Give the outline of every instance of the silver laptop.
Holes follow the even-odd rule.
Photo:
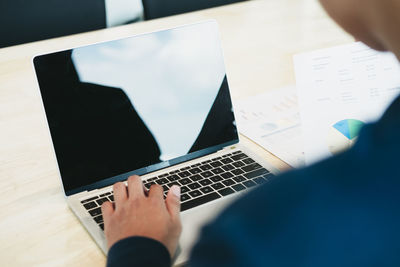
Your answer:
[[[107,249],[100,206],[104,201],[113,201],[112,185],[119,181],[125,181],[132,174],[140,174],[147,189],[154,183],[162,185],[166,194],[173,184],[181,185],[181,193],[183,230],[176,264],[185,261],[202,225],[218,213],[222,208],[241,195],[275,177],[277,171],[240,144],[225,70],[217,24],[214,20],[180,27],[38,56],[33,61],[63,187],[68,204],[105,254]]]

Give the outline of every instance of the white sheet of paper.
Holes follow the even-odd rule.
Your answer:
[[[240,101],[235,104],[235,111],[239,132],[252,140],[293,167],[299,167],[304,165],[304,156],[302,144],[303,140],[301,134],[300,118],[295,86],[291,86],[260,94]]]
[[[352,145],[356,140],[356,128],[365,123],[372,122],[380,118],[383,113],[394,99],[400,93],[400,65],[393,54],[377,52],[358,42],[347,45],[315,51],[294,56],[294,63],[296,78],[296,84],[299,101],[303,132],[306,163],[310,164],[336,154]]]

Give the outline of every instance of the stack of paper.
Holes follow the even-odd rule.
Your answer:
[[[255,96],[249,98],[235,103],[236,117],[240,133],[246,136],[293,167],[299,167],[304,165],[303,141],[301,133],[300,117],[296,93],[294,85]]]
[[[400,92],[400,65],[393,54],[377,52],[360,43],[353,44],[336,47],[298,55],[294,56],[296,83],[300,106],[306,163],[310,164],[330,156],[337,154],[353,145],[357,138],[359,130],[364,124],[377,120]]]

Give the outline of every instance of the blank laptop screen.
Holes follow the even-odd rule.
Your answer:
[[[218,145],[237,142],[238,138],[225,71],[217,26],[215,22],[207,22],[177,28],[40,56],[34,58],[34,64],[59,167],[65,191],[76,190],[103,180],[151,166],[165,166],[165,162],[181,159]]]

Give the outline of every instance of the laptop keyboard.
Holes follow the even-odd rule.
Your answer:
[[[189,209],[223,197],[264,183],[275,178],[275,176],[241,151],[236,151],[219,157],[176,170],[171,172],[147,179],[143,185],[148,189],[154,184],[160,184],[163,188],[165,198],[170,187],[178,184],[181,188],[181,212]],[[101,212],[101,204],[107,201],[113,202],[114,198],[112,192],[107,192],[91,198],[81,201],[82,204],[102,230],[104,230],[104,224]]]

